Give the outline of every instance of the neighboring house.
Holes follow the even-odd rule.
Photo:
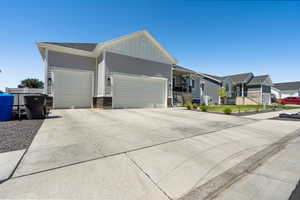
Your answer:
[[[209,99],[214,99],[209,103],[219,103],[219,98],[218,91],[220,87],[226,88],[226,91],[228,96],[225,103],[228,104],[246,105],[267,104],[271,104],[271,89],[272,83],[271,79],[269,75],[256,76],[252,73],[248,73],[238,74],[220,77],[221,76],[216,76],[200,73],[200,74],[206,82],[206,84],[210,85],[214,82],[214,87],[205,87],[207,91],[204,90],[204,95],[209,96]]]
[[[173,85],[173,68],[177,62],[147,31],[141,31],[117,39],[102,43],[71,43],[41,42],[37,44],[45,64],[45,93],[53,97],[53,108],[84,108],[88,107],[127,108],[160,107],[167,107],[167,105],[172,105],[173,99],[172,93]],[[177,73],[176,66],[174,72]]]
[[[200,78],[200,89],[201,103],[208,104],[220,104],[219,89],[220,88],[222,87],[222,78],[217,76],[210,75],[201,73],[199,73]]]
[[[273,86],[271,88],[271,95],[273,95],[273,97],[277,98],[275,99],[280,99],[281,97],[280,92],[281,91]]]
[[[276,83],[274,84],[272,89],[272,93],[277,96],[277,98],[295,97],[300,97],[300,81],[295,81],[297,82],[292,82]]]

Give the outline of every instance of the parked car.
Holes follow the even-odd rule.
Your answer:
[[[300,104],[300,97],[289,97],[281,99],[281,102],[284,104]]]

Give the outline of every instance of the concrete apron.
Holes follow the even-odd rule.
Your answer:
[[[300,129],[299,129],[287,135],[276,142],[272,144],[251,156],[237,165],[227,170],[223,173],[191,191],[179,200],[208,200],[215,199],[219,194],[223,192],[232,185],[237,182],[242,178],[255,170],[260,166],[267,160],[286,147],[289,143],[291,141],[300,136]]]

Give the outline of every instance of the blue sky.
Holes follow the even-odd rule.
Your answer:
[[[190,0],[180,1],[161,1],[157,0],[141,1],[115,1],[111,0],[107,1],[93,0],[79,1],[75,0],[27,1],[2,0],[0,8],[0,68],[2,72],[0,76],[0,89],[7,87],[16,87],[20,80],[30,77],[43,78],[43,64],[35,43],[39,41],[72,42],[101,42],[144,29],[149,30],[152,35],[179,61],[179,65],[190,68],[196,71],[219,75],[225,75],[252,71],[256,74],[271,74],[273,82],[292,81],[300,80],[300,1],[194,1]]]

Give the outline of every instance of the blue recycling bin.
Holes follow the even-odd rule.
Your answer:
[[[14,96],[10,94],[0,94],[0,121],[7,121],[11,120],[13,106],[14,100]]]

